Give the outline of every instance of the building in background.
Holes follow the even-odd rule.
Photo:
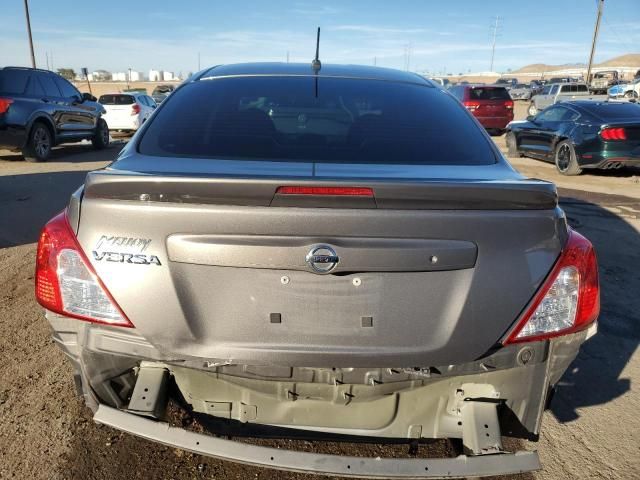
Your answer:
[[[130,76],[129,81],[134,82],[138,81],[142,81],[144,80],[144,76],[143,72],[131,70],[130,69],[129,74]]]
[[[153,69],[149,70],[149,81],[153,82],[162,81],[163,81],[164,76],[164,72],[161,70],[156,70]]]
[[[173,72],[164,71],[162,77],[163,81],[172,81],[176,79]]]
[[[127,72],[114,72],[112,75],[112,80],[115,81],[127,81]]]
[[[105,70],[97,70],[88,75],[90,81],[108,81],[112,79],[112,74],[109,72]]]

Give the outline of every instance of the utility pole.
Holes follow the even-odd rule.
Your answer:
[[[491,56],[490,71],[493,72],[495,53],[496,40],[499,24],[500,17],[496,15],[495,20],[495,22],[493,28],[492,50]]]
[[[286,63],[289,63],[290,61],[290,53],[287,49],[286,56]]]
[[[374,56],[373,61],[373,65],[376,66],[377,66],[377,56]]]
[[[200,56],[200,52],[198,52],[198,71],[200,71],[201,67]]]
[[[32,36],[30,21],[29,9],[28,4],[28,0],[24,0],[25,13],[26,17],[27,26],[28,34],[30,49],[32,68],[36,68],[36,64]]]
[[[50,52],[51,69],[51,71],[55,71],[54,68],[53,58],[53,54],[54,53]]]
[[[50,70],[49,65],[49,59],[48,52],[45,52],[46,65],[46,69],[49,70]]]
[[[598,6],[597,17],[595,25],[592,43],[588,67],[586,81],[588,85],[590,83],[590,79],[593,61],[595,53],[596,45],[602,13],[604,5],[604,0],[598,0]]]

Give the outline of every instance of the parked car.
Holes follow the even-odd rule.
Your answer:
[[[44,226],[37,251],[36,292],[59,345],[71,360],[78,385],[97,422],[197,453],[267,467],[333,475],[384,478],[450,477],[510,474],[540,468],[536,451],[511,452],[502,447],[501,435],[538,439],[544,409],[555,385],[597,326],[599,291],[596,258],[590,242],[568,227],[552,183],[524,178],[509,165],[472,116],[453,97],[412,73],[379,68],[323,64],[321,70],[294,64],[246,64],[214,67],[187,81],[172,94],[107,169],[90,172],[83,187],[73,195],[67,209]],[[259,446],[223,438],[237,433],[291,438],[295,431],[318,438],[459,438],[466,453],[448,458],[356,458]],[[177,415],[182,407],[226,432],[217,438],[178,422],[167,424],[167,399]]]
[[[153,98],[143,93],[135,92],[129,92],[127,93],[114,93],[102,95],[99,99],[99,103],[103,105],[106,111],[104,115],[110,130],[131,131],[135,131],[146,121],[156,108],[157,106]]]
[[[553,77],[548,80],[547,84],[562,83],[570,83],[572,82],[572,78],[570,77]]]
[[[590,91],[595,94],[606,94],[608,89],[613,86],[619,84],[619,78],[617,70],[611,70],[609,71],[603,71],[593,74],[589,86]]]
[[[620,98],[635,99],[637,100],[640,96],[640,78],[636,78],[636,79],[627,84],[620,84],[610,87],[607,93],[610,98]]]
[[[616,169],[625,166],[640,166],[640,106],[630,103],[615,103],[588,101],[565,101],[560,104],[554,105],[523,122],[512,122],[507,128],[506,141],[510,158],[522,155],[554,162],[558,171],[566,175],[578,175],[585,169]]]
[[[498,78],[500,79],[496,80],[495,85],[503,86],[504,87],[508,90],[514,87],[518,82],[517,78]]]
[[[546,81],[542,80],[533,80],[529,83],[529,87],[531,91],[531,97],[532,97],[542,92],[543,88],[546,83]]]
[[[528,115],[535,116],[539,111],[543,110],[549,106],[562,101],[574,99],[581,97],[590,97],[589,89],[585,83],[550,83],[545,86],[540,94],[533,97],[528,108]]]
[[[493,85],[460,85],[450,89],[451,94],[455,96],[477,119],[484,128],[493,135],[501,135],[507,124],[513,120],[513,111],[514,103],[505,87]]]
[[[176,85],[160,85],[155,87],[152,93],[152,96],[155,102],[158,104],[162,103],[177,87]]]
[[[517,84],[509,90],[510,97],[514,100],[530,100],[532,95],[532,91],[529,85],[525,84]]]
[[[429,79],[444,89],[448,89],[451,84],[450,80],[445,78],[433,77]]]
[[[27,161],[35,162],[46,161],[50,156],[52,147],[60,144],[89,139],[97,150],[109,145],[109,132],[106,122],[102,117],[104,110],[94,97],[87,93],[82,94],[70,83],[59,75],[46,70],[18,67],[0,67],[0,148],[20,152]]]

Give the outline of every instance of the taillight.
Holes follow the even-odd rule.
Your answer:
[[[507,109],[513,109],[514,105],[514,102],[511,100],[505,100],[504,103],[504,107]]]
[[[625,140],[627,139],[626,132],[624,128],[619,128],[616,127],[612,128],[607,128],[603,129],[600,133],[601,138],[606,141],[610,141]]]
[[[65,211],[48,222],[41,232],[37,248],[35,286],[36,299],[45,308],[59,314],[87,321],[125,327],[133,327],[97,275],[80,246],[70,226]]]
[[[9,98],[0,98],[0,114],[7,112],[8,109],[11,104],[14,103],[14,100]]]
[[[361,196],[372,197],[374,196],[372,188],[360,187],[338,187],[316,186],[282,186],[277,188],[276,194],[285,195],[295,195],[338,196]]]
[[[567,244],[551,273],[534,298],[531,304],[504,343],[506,344],[541,340],[578,331],[587,327],[597,319],[600,309],[600,294],[596,256],[592,244],[583,236],[571,229]]]
[[[141,109],[139,104],[135,103],[132,106],[132,110],[131,115],[135,115],[140,113]]]
[[[477,110],[480,106],[480,102],[464,101],[463,104],[468,110],[473,111]]]

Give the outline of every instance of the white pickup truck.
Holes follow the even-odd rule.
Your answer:
[[[605,100],[607,96],[599,96],[591,95],[588,87],[586,83],[555,83],[546,85],[541,93],[533,97],[528,108],[528,115],[534,116],[540,111],[554,104],[564,100],[581,99],[595,99]]]

